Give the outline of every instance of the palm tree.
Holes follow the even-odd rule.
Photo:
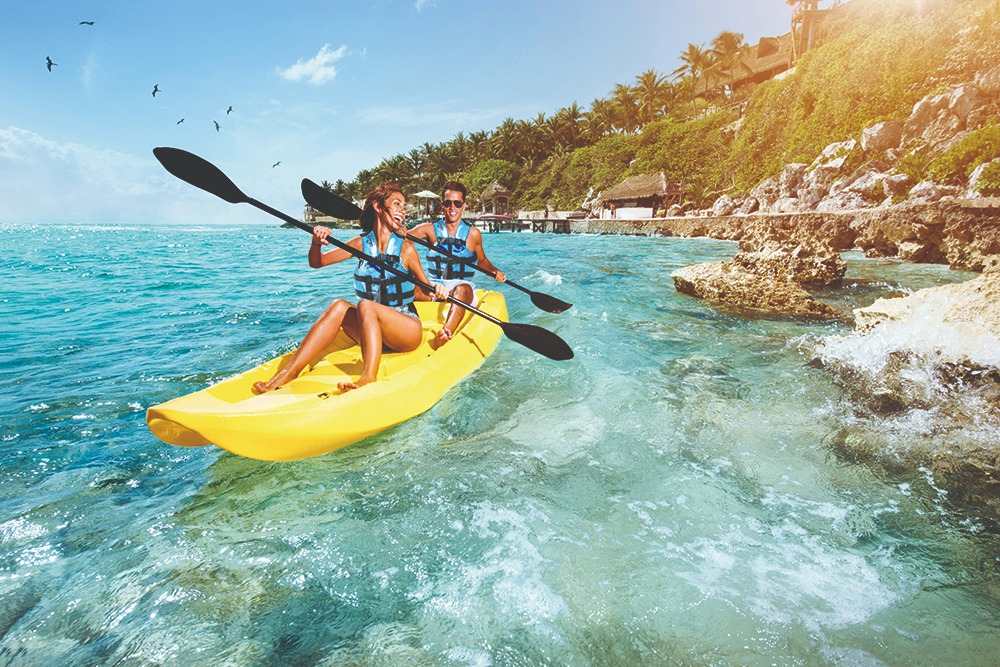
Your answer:
[[[511,118],[506,118],[494,131],[491,137],[491,149],[492,157],[512,161],[516,161],[517,157],[516,152],[516,126],[515,121]]]
[[[624,84],[616,84],[613,93],[616,120],[615,125],[628,134],[635,131],[639,125],[638,120],[639,115],[636,100],[632,89],[628,86]]]
[[[609,100],[598,98],[592,102],[590,110],[586,115],[585,122],[585,132],[591,142],[595,142],[614,128],[614,103]]]
[[[704,72],[714,64],[714,57],[712,51],[696,44],[689,43],[685,51],[681,53],[680,59],[683,64],[673,71],[674,77],[678,79],[688,75],[697,82]]]
[[[745,43],[743,34],[729,31],[723,31],[713,39],[711,51],[716,60],[715,66],[719,72],[727,76],[731,76],[740,68],[750,72],[742,57],[749,48]]]
[[[639,115],[644,123],[652,122],[665,109],[670,93],[670,87],[665,78],[657,74],[655,70],[650,69],[637,76],[634,90],[638,104]]]
[[[478,161],[486,158],[489,152],[489,143],[490,133],[483,131],[472,132],[469,136],[469,141],[474,157],[474,161]]]

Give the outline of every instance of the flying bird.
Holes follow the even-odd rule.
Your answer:
[[[281,161],[276,161],[272,166],[273,169],[281,164]]]
[[[226,114],[227,115],[228,115],[233,111],[233,107],[231,105],[227,107]]]
[[[220,130],[220,126],[218,122],[214,120],[213,119],[213,123],[217,132],[221,131]]]
[[[175,123],[177,125],[178,125],[182,124],[185,120],[185,118],[182,118]]]
[[[161,92],[158,86],[158,84],[154,84],[154,87],[152,93],[152,97],[153,95],[154,99],[158,92]]]
[[[78,25],[86,25],[91,26],[95,25],[95,21],[92,20],[88,21],[84,20],[86,21],[80,21]]]
[[[53,67],[59,65],[50,59],[47,55],[46,60],[46,66],[48,71],[51,72]]]

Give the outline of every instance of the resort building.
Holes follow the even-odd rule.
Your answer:
[[[494,181],[485,187],[479,198],[481,210],[485,213],[503,215],[510,212],[510,205],[511,191],[502,185],[498,181]]]
[[[721,71],[717,68],[709,68],[699,79],[695,86],[696,94],[701,95],[723,90],[734,90],[764,82],[792,68],[797,60],[808,51],[824,41],[829,33],[829,16],[843,3],[836,1],[826,8],[820,8],[820,0],[788,0],[793,9],[790,32],[776,37],[763,37],[756,44],[745,48],[736,65],[727,71]]]
[[[596,199],[600,202],[600,218],[605,219],[615,218],[622,219],[642,219],[656,217],[658,212],[662,212],[674,204],[681,204],[684,193],[681,184],[669,182],[663,172],[655,174],[640,175],[629,177],[618,184],[601,192]]]

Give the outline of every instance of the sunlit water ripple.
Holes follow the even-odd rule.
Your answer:
[[[549,363],[510,341],[432,410],[404,425],[335,454],[287,465],[239,459],[213,448],[181,449],[159,443],[144,427],[144,408],[248,368],[294,345],[328,299],[346,293],[348,266],[308,271],[304,234],[265,226],[187,227],[0,226],[4,282],[0,310],[0,661],[28,664],[579,664],[992,664],[1000,647],[998,538],[970,508],[951,507],[933,476],[899,477],[835,457],[824,440],[843,425],[844,398],[825,371],[808,367],[798,340],[845,331],[838,325],[742,320],[675,293],[668,273],[679,266],[728,256],[736,246],[711,240],[502,234],[487,237],[492,257],[515,279],[575,303],[565,315],[542,314],[518,293],[507,292],[512,320],[547,326],[569,340],[578,356],[570,363]],[[940,267],[874,262],[850,255],[851,288],[830,296],[842,306],[866,304],[878,295],[965,278]]]

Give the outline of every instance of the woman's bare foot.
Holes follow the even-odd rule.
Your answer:
[[[251,389],[254,394],[263,394],[280,388],[289,381],[285,373],[279,371],[279,372],[266,382],[260,381],[253,383]]]
[[[433,349],[438,349],[446,343],[451,340],[453,334],[445,326],[435,335],[430,344]]]
[[[372,378],[359,377],[355,382],[342,382],[338,383],[338,388],[345,393],[351,390],[359,388],[374,381],[374,379]]]

